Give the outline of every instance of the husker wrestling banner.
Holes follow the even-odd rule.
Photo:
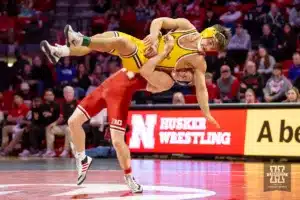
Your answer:
[[[244,149],[246,126],[247,111],[244,109],[236,110],[211,110],[212,114],[221,125],[221,129],[217,129],[205,120],[200,110],[134,110],[129,112],[128,119],[128,123],[131,127],[131,131],[127,134],[126,139],[132,152],[157,153],[173,153],[196,154],[212,154],[235,155],[244,155]]]

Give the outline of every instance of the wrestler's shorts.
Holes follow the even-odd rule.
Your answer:
[[[108,120],[110,124],[110,128],[122,131],[126,131],[127,121],[127,117],[129,108],[131,104],[132,96],[136,91],[145,89],[147,84],[146,80],[138,74],[134,74],[134,76],[132,72],[129,72],[123,68],[104,81],[104,82],[91,93],[82,100],[78,106],[79,109],[85,114],[88,119],[98,114],[102,109],[107,108],[108,116]]]

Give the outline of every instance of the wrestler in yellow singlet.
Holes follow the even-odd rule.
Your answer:
[[[143,41],[132,36],[121,32],[114,32],[116,37],[124,37],[128,39],[134,43],[137,47],[135,51],[132,54],[124,56],[125,55],[120,55],[116,50],[109,53],[119,56],[121,59],[124,67],[130,71],[138,73],[143,64],[149,60],[144,56],[145,48]],[[175,31],[168,33],[174,37],[175,42],[174,47],[169,56],[160,63],[158,67],[174,69],[179,59],[185,56],[192,54],[199,53],[198,49],[192,49],[186,48],[180,45],[180,39],[187,35],[194,34],[198,33],[196,29],[192,29],[185,31]],[[211,27],[206,29],[200,33],[201,37],[209,38],[207,37],[213,37],[216,31]],[[158,48],[158,52],[162,52],[164,47],[163,37],[160,37],[159,42]]]

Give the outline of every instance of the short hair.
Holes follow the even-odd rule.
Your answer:
[[[173,95],[172,101],[174,105],[174,102],[176,104],[180,103],[181,104],[185,104],[185,100],[184,96],[182,92],[175,92]]]
[[[231,69],[229,65],[225,64],[221,66],[220,70],[222,70],[224,68],[229,69],[231,73]]]
[[[256,95],[254,90],[250,88],[248,88],[245,93],[249,92],[253,94],[255,98]]]
[[[66,92],[73,92],[74,94],[74,88],[70,86],[65,86],[63,90],[64,94]]]
[[[209,78],[212,79],[213,78],[213,74],[208,72],[205,73],[205,78]]]
[[[48,88],[48,90],[47,88],[44,92],[44,94],[48,92],[51,92],[53,95],[54,93],[53,89]]]
[[[217,24],[213,26],[216,29],[217,33],[215,35],[216,38],[218,42],[219,48],[221,51],[227,48],[227,46],[232,36],[231,31],[231,30],[222,26],[218,24]]]
[[[277,69],[281,71],[283,70],[283,65],[280,63],[276,63],[273,69],[275,69],[273,70]]]
[[[19,92],[15,93],[14,96],[15,98],[16,96],[22,99],[23,99],[23,95]]]
[[[296,52],[293,53],[293,56],[298,55],[300,55],[300,53],[296,51]]]

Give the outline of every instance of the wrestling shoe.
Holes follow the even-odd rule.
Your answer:
[[[64,34],[66,38],[67,44],[68,47],[73,46],[81,46],[83,41],[83,35],[79,32],[75,32],[70,25],[66,25],[64,29]]]
[[[142,193],[143,191],[143,189],[141,185],[137,183],[132,175],[126,175],[124,176],[125,182],[128,186],[132,193]]]
[[[59,60],[61,57],[61,52],[60,48],[61,46],[59,45],[53,46],[48,43],[48,41],[44,40],[40,43],[40,47],[43,52],[47,57],[52,64],[56,64]]]
[[[87,172],[90,167],[92,162],[92,158],[87,156],[82,160],[80,162],[79,158],[76,158],[76,167],[78,172],[78,176],[77,185],[81,185],[84,181],[86,178]]]

